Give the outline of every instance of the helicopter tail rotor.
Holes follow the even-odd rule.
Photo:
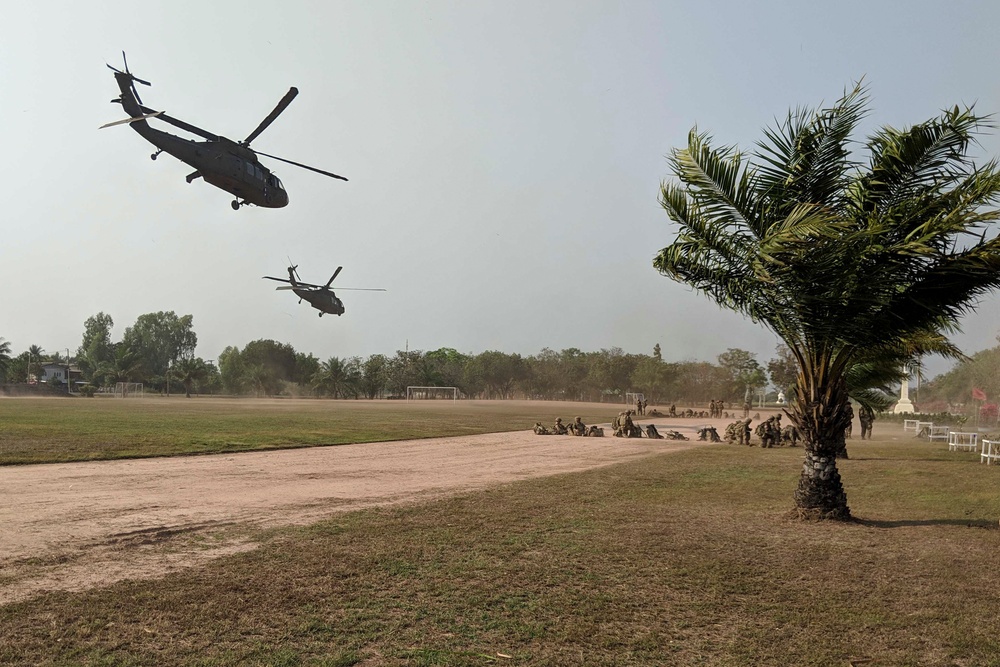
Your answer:
[[[126,75],[129,79],[132,91],[137,101],[142,105],[142,101],[135,87],[135,82],[148,86],[152,85],[150,82],[140,79],[131,73],[128,67],[127,59],[123,50],[122,52],[124,67],[125,67],[124,72],[106,63],[107,67],[117,73]]]

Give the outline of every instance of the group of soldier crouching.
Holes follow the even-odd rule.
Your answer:
[[[620,413],[612,422],[613,435],[616,437],[633,438],[645,437],[655,439],[688,440],[686,436],[676,431],[668,431],[664,434],[660,434],[653,423],[643,427],[634,423],[632,416],[636,412],[630,409]],[[574,421],[568,425],[563,424],[562,419],[557,418],[552,428],[545,427],[540,422],[536,422],[533,428],[534,433],[538,435],[568,435],[594,437],[604,437],[604,429],[595,425],[586,426],[583,422],[581,417],[576,417]]]
[[[604,437],[604,429],[594,425],[587,427],[583,422],[581,417],[576,417],[574,421],[567,426],[563,423],[561,418],[557,418],[553,427],[550,429],[542,425],[541,422],[536,422],[533,428],[535,434],[540,435],[569,435],[589,437]]]
[[[781,415],[777,414],[770,417],[759,424],[754,431],[762,448],[771,448],[775,446],[797,446],[800,439],[800,435],[797,429],[792,425],[781,426]],[[725,440],[730,443],[749,446],[754,444],[751,439],[751,418],[733,422],[727,426],[725,433]]]

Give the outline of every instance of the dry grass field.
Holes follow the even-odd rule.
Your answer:
[[[0,399],[0,465],[150,457],[247,451],[476,434],[529,429],[538,419],[549,426],[557,416],[569,421],[580,415],[586,423],[609,422],[622,407],[608,404],[517,401],[399,401],[185,398],[179,395],[173,397],[69,399]]]
[[[259,547],[154,579],[126,581],[82,592],[54,592],[0,607],[0,663],[70,665],[845,665],[1000,665],[1000,566],[1000,469],[978,465],[977,456],[918,441],[895,427],[877,423],[875,442],[849,441],[850,458],[841,468],[855,523],[802,523],[788,518],[802,450],[710,445],[647,455],[598,468],[497,484],[412,502],[332,514],[308,525],[244,529]],[[601,444],[612,449],[625,443],[608,437]]]

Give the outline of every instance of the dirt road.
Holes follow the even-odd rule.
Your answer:
[[[8,467],[0,469],[0,604],[25,599],[49,590],[81,590],[127,579],[154,577],[231,553],[255,548],[254,531],[259,528],[313,522],[334,513],[378,505],[417,501],[529,478],[583,470],[668,451],[706,444],[693,441],[535,436],[531,431],[223,455]]]

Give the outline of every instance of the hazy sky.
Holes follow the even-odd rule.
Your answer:
[[[668,360],[711,359],[731,346],[753,350],[765,364],[777,343],[772,334],[654,272],[650,261],[675,235],[656,199],[670,148],[682,145],[695,123],[722,143],[751,148],[765,127],[794,107],[829,103],[861,76],[869,83],[873,108],[867,127],[918,123],[957,103],[975,103],[982,114],[1000,112],[996,40],[1000,2],[586,2],[582,1],[424,2],[19,2],[0,0],[0,179],[3,185],[0,333],[17,353],[32,345],[76,352],[86,318],[102,310],[115,319],[114,340],[142,313],[164,310],[193,315],[199,356],[214,360],[225,347],[268,337],[325,358],[450,347],[473,353],[494,349],[528,355],[545,348],[596,350],[613,346],[648,354],[658,342]],[[230,209],[231,196],[200,181],[185,183],[190,168],[166,154],[151,162],[152,147],[127,126],[96,129],[123,116],[109,63],[120,67],[123,48],[133,73],[154,83],[139,90],[145,104],[232,139],[244,139],[294,84],[300,96],[254,143],[254,148],[346,175],[347,184],[262,158],[281,177],[292,200],[287,209]],[[345,267],[334,286],[387,288],[388,292],[341,292],[348,313],[324,317],[260,276],[284,276],[289,255],[306,281],[325,282],[339,264]],[[1000,299],[989,298],[965,322],[957,341],[968,353],[993,345],[1000,326]],[[983,138],[983,156],[1000,154],[1000,137]]]

